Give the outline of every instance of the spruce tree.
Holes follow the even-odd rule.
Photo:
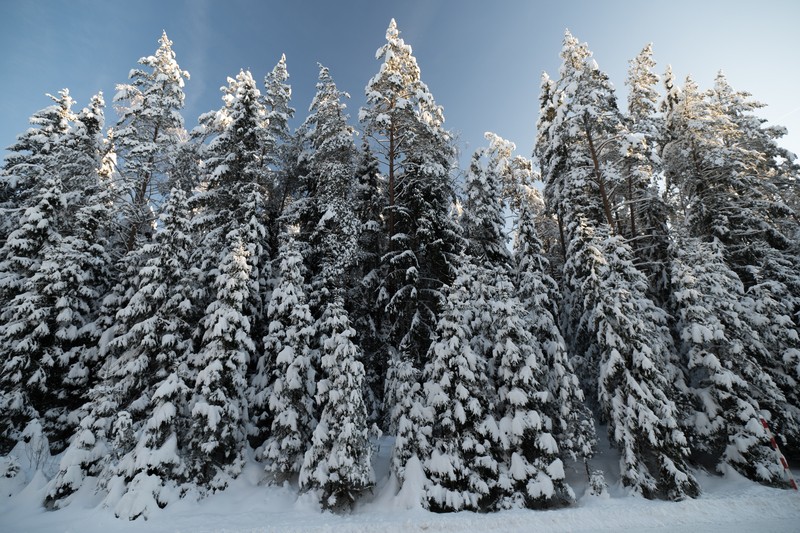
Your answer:
[[[212,290],[221,265],[230,251],[230,241],[239,239],[243,243],[250,278],[240,309],[249,326],[249,339],[256,355],[247,373],[248,379],[257,379],[259,359],[263,354],[262,341],[267,332],[265,317],[273,251],[269,247],[268,221],[269,149],[272,144],[267,121],[267,112],[254,79],[249,71],[242,71],[234,78],[228,78],[228,85],[223,88],[223,107],[200,116],[200,125],[193,133],[195,141],[208,141],[198,151],[202,161],[201,185],[189,201],[195,213],[191,224],[199,245],[191,258],[202,292],[197,296],[201,309],[211,305],[218,295]],[[265,423],[266,403],[252,405],[254,421],[247,421],[248,433],[254,444],[263,441],[269,429],[269,422]]]
[[[248,407],[246,397],[246,371],[256,349],[250,335],[251,326],[245,308],[249,293],[251,275],[246,244],[237,237],[229,246],[214,282],[216,297],[206,309],[202,324],[204,334],[199,351],[191,363],[196,373],[191,404],[191,427],[189,433],[189,473],[197,483],[212,490],[220,490],[226,487],[230,478],[235,478],[241,471],[246,440],[246,426],[248,419]]]
[[[388,359],[385,384],[384,405],[390,419],[389,430],[401,434],[416,426],[411,420],[424,420],[416,394],[421,389],[412,381],[417,379],[428,358],[428,349],[434,334],[443,298],[441,289],[453,279],[455,258],[463,246],[455,220],[449,215],[455,198],[450,174],[455,154],[451,136],[443,127],[444,115],[420,76],[420,70],[409,46],[400,37],[396,22],[392,19],[386,33],[386,43],[375,54],[382,63],[380,70],[369,82],[366,88],[367,103],[360,111],[359,118],[385,171],[387,203],[383,215],[386,225],[388,248],[381,260],[381,286],[379,292],[379,304],[384,308]],[[414,455],[405,446],[414,447],[406,434],[396,440],[395,473],[402,479],[405,460]]]
[[[341,297],[335,297],[331,302],[327,303],[317,327],[320,338],[321,370],[324,377],[317,383],[317,401],[321,408],[320,420],[313,432],[310,449],[306,452],[300,475],[300,487],[306,490],[316,490],[323,508],[336,509],[352,506],[359,494],[371,488],[376,483],[371,463],[371,446],[366,407],[363,396],[365,374],[359,348],[353,343],[354,331],[351,327]]]
[[[186,421],[187,367],[196,321],[191,293],[194,288],[187,268],[191,245],[185,192],[175,189],[172,193],[159,222],[164,226],[152,244],[141,249],[146,258],[145,265],[137,275],[138,288],[126,304],[116,315],[115,337],[107,345],[98,379],[82,409],[85,413],[46,497],[46,506],[61,507],[80,486],[85,475],[99,475],[104,486],[114,479],[122,483],[115,514],[132,519],[166,503],[157,497],[164,486],[185,480],[185,468],[178,449],[184,442]],[[129,449],[114,450],[114,458],[101,459],[98,455],[110,447],[111,429],[116,411],[124,411],[137,438]],[[146,502],[148,493],[154,499]],[[124,502],[136,503],[132,508]],[[147,487],[137,489],[143,482]]]
[[[37,183],[26,182],[37,189],[19,194],[19,227],[10,234],[0,250],[0,299],[3,303],[3,325],[0,329],[0,352],[5,360],[0,380],[4,385],[0,405],[4,413],[3,446],[10,445],[28,421],[42,416],[41,425],[54,451],[62,450],[77,421],[73,413],[86,400],[85,393],[92,381],[90,369],[96,354],[94,348],[98,335],[92,327],[97,301],[104,291],[109,263],[102,233],[109,220],[108,191],[101,177],[103,102],[101,96],[94,97],[89,107],[77,114],[71,112],[72,100],[67,90],[60,93],[56,106],[35,116],[60,117],[58,135],[52,129],[52,124],[41,122],[48,140],[47,154],[30,153],[28,159],[37,161]]]
[[[242,234],[243,242],[250,246],[248,259],[253,276],[251,292],[245,304],[248,314],[256,319],[262,308],[260,290],[265,284],[264,278],[268,277],[267,260],[270,252],[265,247],[266,230],[264,226],[266,169],[265,148],[268,139],[266,110],[261,102],[261,95],[251,74],[247,71],[241,71],[235,78],[228,78],[228,85],[222,88],[224,106],[219,110],[206,113],[200,117],[200,126],[192,133],[197,140],[205,139],[207,143],[200,151],[204,168],[201,187],[190,200],[191,206],[197,213],[193,220],[193,228],[201,240],[195,261],[202,274],[213,278],[213,272],[228,249],[230,234],[235,231],[248,233],[254,238],[249,243]]]
[[[760,418],[777,419],[780,428],[786,427],[781,409],[786,400],[780,389],[760,363],[769,351],[757,333],[756,325],[768,320],[757,311],[754,300],[746,297],[743,284],[724,261],[721,244],[717,241],[706,243],[694,238],[682,238],[676,244],[675,258],[672,265],[673,291],[672,295],[682,353],[689,373],[689,382],[694,400],[694,412],[688,420],[688,429],[694,437],[696,449],[717,459],[717,468],[724,471],[723,465],[729,465],[748,477],[766,483],[777,484],[783,482],[783,472],[776,460]]]
[[[141,372],[141,376],[134,386],[142,389],[127,394],[135,399],[128,409],[138,437],[135,447],[116,464],[113,471],[127,482],[124,494],[116,505],[115,514],[132,519],[168,504],[171,488],[188,478],[184,457],[186,453],[186,434],[189,421],[188,402],[190,372],[188,366],[193,353],[198,310],[194,301],[195,281],[189,269],[192,244],[190,229],[190,217],[186,193],[179,189],[173,189],[160,221],[163,226],[151,248],[151,256],[140,274],[140,287],[127,306],[117,314],[117,319],[123,326],[112,344],[126,347],[119,358],[142,362],[142,367],[128,368],[128,376]],[[138,410],[135,404],[141,401],[148,402]]]
[[[251,385],[252,394],[251,401],[258,413],[263,409],[263,403],[269,409],[264,421],[254,420],[255,424],[271,420],[271,430],[263,446],[262,455],[266,463],[267,471],[273,473],[278,480],[299,473],[317,420],[314,402],[318,356],[313,348],[315,329],[304,288],[302,256],[298,244],[292,235],[287,235],[279,253],[280,265],[278,282],[272,293],[267,312],[268,333],[264,340],[264,356],[259,359],[257,378]]]
[[[577,377],[558,326],[558,285],[547,273],[548,269],[547,262],[542,253],[542,247],[534,226],[532,206],[528,205],[520,216],[514,251],[515,267],[514,271],[516,291],[529,321],[531,334],[541,347],[543,360],[540,364],[547,369],[545,378],[551,399],[547,407],[553,422],[552,432],[557,441],[560,457],[574,461],[581,460],[585,462],[592,457],[596,443],[596,438],[592,413],[585,404],[584,393]]]
[[[672,339],[666,326],[666,314],[646,297],[647,285],[645,276],[633,266],[631,253],[618,236],[609,236],[603,226],[596,229],[579,218],[572,231],[576,237],[571,242],[564,276],[583,304],[577,309],[579,320],[575,334],[582,340],[575,347],[577,353],[585,353],[581,362],[584,377],[595,376],[597,405],[603,421],[607,423],[611,442],[621,452],[620,465],[622,481],[634,493],[650,498],[660,496],[675,500],[696,496],[700,488],[687,468],[688,443],[679,426],[678,401],[685,385],[673,359]]]
[[[359,118],[387,172],[387,190],[388,202],[385,213],[390,248],[382,261],[386,266],[383,291],[390,322],[390,344],[419,368],[423,364],[436,322],[441,299],[440,287],[453,279],[453,261],[461,246],[458,229],[449,214],[454,197],[450,174],[455,156],[451,136],[443,128],[444,116],[427,87],[421,80],[419,68],[409,46],[400,38],[396,23],[392,19],[386,34],[387,43],[378,50],[376,57],[383,60],[382,68],[369,82],[366,89],[367,103],[361,110]]]
[[[37,356],[42,342],[48,344],[49,328],[41,323],[42,313],[47,313],[41,306],[42,297],[30,281],[41,266],[43,250],[57,242],[57,218],[61,201],[61,183],[57,175],[56,161],[53,152],[58,146],[58,141],[69,128],[74,116],[71,108],[74,102],[66,89],[57,97],[49,96],[55,103],[33,115],[30,120],[32,125],[38,126],[19,136],[4,169],[4,182],[13,192],[10,196],[16,215],[3,219],[9,232],[0,251],[0,294],[3,310],[0,315],[3,323],[0,327],[0,347],[3,363],[0,375],[0,412],[3,420],[0,435],[0,453],[7,453],[14,446],[26,424],[33,419],[45,414],[38,409],[49,403],[47,396],[49,368],[55,363],[51,358]],[[6,221],[15,220],[17,226],[13,229]]]
[[[430,446],[425,457],[421,457],[428,479],[426,491],[427,507],[435,511],[480,510],[490,502],[491,479],[496,479],[498,467],[491,438],[496,429],[489,393],[488,360],[473,348],[472,314],[489,278],[468,257],[463,257],[459,274],[451,287],[437,327],[437,339],[431,346],[423,377],[425,401],[431,412],[430,427]]]
[[[111,132],[119,158],[119,172],[122,182],[120,190],[123,195],[121,207],[123,235],[126,250],[132,250],[138,245],[137,240],[151,235],[154,218],[160,211],[161,200],[168,194],[171,187],[174,159],[179,143],[187,137],[181,113],[185,98],[183,90],[185,80],[189,79],[189,73],[181,69],[175,59],[172,43],[164,32],[159,41],[160,45],[154,55],[143,57],[138,61],[141,67],[130,70],[130,83],[118,85],[114,99],[120,114],[118,121]]]

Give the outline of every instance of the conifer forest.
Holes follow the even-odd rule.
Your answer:
[[[618,454],[620,485],[645,499],[686,500],[702,495],[696,472],[733,472],[764,485],[790,488],[771,438],[788,458],[800,457],[800,165],[779,142],[786,131],[759,118],[760,103],[719,75],[707,89],[656,66],[649,44],[628,62],[627,101],[621,101],[586,43],[565,32],[559,71],[541,77],[534,152],[518,154],[515,144],[490,132],[472,154],[461,154],[408,46],[393,19],[352,117],[332,72],[320,64],[316,95],[305,114],[295,110],[285,57],[262,78],[244,69],[228,78],[219,103],[188,132],[182,112],[187,78],[165,32],[151,55],[140,58],[108,104],[102,94],[77,104],[66,89],[51,96],[9,148],[0,176],[0,475],[14,477],[22,450],[56,458],[40,503],[48,511],[67,507],[89,485],[123,521],[138,519],[185,498],[203,498],[226,489],[248,465],[257,464],[264,482],[312,495],[323,509],[346,513],[380,481],[371,462],[379,436],[392,436],[389,476],[425,509],[438,512],[560,508],[577,500],[566,472],[575,470],[598,495],[607,489],[607,473],[589,466],[601,435]]]

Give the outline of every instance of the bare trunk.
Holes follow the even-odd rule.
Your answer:
[[[388,170],[389,168],[388,185],[389,207],[387,224],[390,241],[390,247],[392,247],[392,237],[394,236],[395,222],[394,216],[395,198],[395,162],[396,156],[395,125],[391,124],[389,132]]]
[[[605,218],[612,232],[614,229],[614,224],[610,206],[603,178],[600,169],[598,156],[594,144],[591,132],[591,127],[588,116],[584,116],[584,126],[586,135],[593,164],[594,175],[598,184],[600,194],[602,201]]]
[[[128,252],[133,249],[137,235],[142,224],[142,220],[136,220],[136,215],[141,211],[144,206],[148,188],[152,178],[152,170],[150,170],[141,181],[135,194],[133,203],[134,211],[134,220],[132,221],[126,245]],[[157,124],[154,130],[152,142],[155,143],[159,134],[159,125]],[[151,167],[154,163],[155,155],[153,154],[148,162]]]
[[[628,179],[628,196],[629,202],[630,224],[630,234],[629,239],[634,239],[637,237],[637,233],[635,216],[635,212],[633,198],[633,181],[631,176],[629,174]]]
[[[563,218],[561,213],[559,212],[557,216],[560,238],[561,249],[563,261],[566,262],[567,258],[566,249],[565,235],[563,223]]]

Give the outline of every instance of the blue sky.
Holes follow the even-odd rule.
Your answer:
[[[515,142],[521,155],[531,155],[538,111],[539,76],[544,69],[556,78],[564,28],[589,44],[600,67],[610,75],[624,104],[627,61],[652,41],[659,75],[669,63],[681,81],[689,73],[704,89],[710,86],[718,69],[724,70],[734,88],[751,91],[756,98],[770,105],[761,114],[772,123],[786,125],[790,131],[783,145],[800,153],[800,32],[797,26],[800,4],[793,0],[760,2],[676,0],[670,2],[622,1],[425,0],[407,1],[364,0],[220,1],[192,0],[180,1],[0,0],[0,73],[0,146],[6,147],[27,127],[27,118],[50,102],[44,95],[68,87],[81,108],[93,93],[103,90],[107,101],[107,126],[117,118],[110,104],[116,83],[124,83],[139,57],[154,53],[163,28],[173,42],[179,64],[192,75],[187,87],[186,125],[191,129],[200,113],[221,107],[219,87],[244,67],[260,81],[282,54],[286,53],[298,124],[305,116],[314,91],[319,61],[329,68],[340,89],[351,93],[349,108],[353,124],[363,100],[364,87],[380,66],[373,54],[382,43],[389,20],[394,16],[405,41],[412,45],[426,83],[445,112],[446,126],[458,135],[459,148],[466,156],[483,143],[483,132],[492,131]]]

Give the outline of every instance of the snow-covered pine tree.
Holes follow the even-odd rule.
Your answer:
[[[376,57],[383,62],[379,71],[368,83],[366,89],[367,104],[360,111],[359,118],[385,171],[387,204],[383,214],[387,229],[388,249],[381,259],[382,273],[379,304],[384,307],[389,362],[386,372],[384,406],[390,418],[389,430],[398,434],[393,461],[394,471],[400,481],[404,478],[405,461],[425,447],[414,440],[422,437],[425,415],[419,401],[420,388],[415,382],[427,359],[443,299],[441,288],[453,279],[455,258],[463,246],[456,221],[450,215],[454,194],[450,173],[455,153],[451,137],[443,127],[444,115],[420,77],[420,70],[409,46],[400,37],[396,22],[392,19],[386,33],[386,44],[377,51]]]
[[[297,160],[299,144],[291,132],[288,121],[294,117],[295,109],[290,106],[292,94],[286,62],[285,53],[271,71],[265,76],[264,83],[263,103],[267,113],[267,122],[266,163],[270,170],[267,182],[268,217],[267,225],[270,249],[277,250],[279,246],[280,218],[290,199],[297,181]]]
[[[615,227],[614,208],[607,183],[620,180],[620,163],[619,140],[624,132],[622,117],[617,107],[615,94],[606,74],[600,70],[586,44],[579,41],[567,30],[561,54],[562,62],[559,80],[555,82],[543,77],[543,90],[550,96],[542,95],[542,113],[541,126],[547,129],[538,133],[536,152],[542,168],[542,178],[545,183],[544,191],[549,210],[557,215],[561,225],[562,247],[566,249],[571,238],[569,228],[576,215],[580,213],[590,222]]]
[[[673,306],[677,321],[676,326],[689,379],[694,408],[687,422],[687,429],[694,438],[696,451],[704,453],[724,472],[723,465],[729,465],[748,477],[762,482],[776,484],[783,482],[783,470],[777,462],[760,418],[780,420],[786,418],[780,411],[785,399],[780,389],[760,364],[767,350],[753,326],[765,320],[754,308],[754,302],[745,296],[744,288],[738,277],[726,264],[719,241],[706,243],[694,238],[684,238],[677,240],[672,264]]]
[[[787,426],[779,428],[782,434],[794,441],[792,447],[800,450],[800,434],[796,431],[800,420],[800,313],[800,257],[794,244],[800,212],[787,203],[781,191],[787,184],[796,182],[800,169],[793,154],[778,145],[777,141],[785,132],[785,128],[766,125],[766,120],[755,115],[754,111],[765,105],[753,100],[750,93],[734,90],[729,84],[724,74],[719,72],[709,98],[719,105],[728,118],[736,127],[737,135],[727,139],[743,156],[734,176],[750,189],[752,207],[748,206],[757,216],[757,220],[738,224],[733,220],[730,228],[726,251],[731,265],[747,283],[748,295],[754,299],[760,313],[770,319],[759,328],[759,333],[773,355],[775,362],[762,363],[787,396],[788,404],[784,409]],[[729,197],[733,203],[744,203],[735,193]]]
[[[437,339],[431,344],[423,377],[425,403],[429,410],[429,428],[417,427],[418,439],[423,438],[425,446],[416,446],[426,454],[420,457],[428,478],[425,496],[427,508],[438,512],[485,509],[491,502],[492,482],[497,477],[498,467],[493,439],[498,432],[491,401],[488,362],[482,353],[476,351],[472,323],[483,309],[476,309],[490,281],[488,273],[467,256],[462,256],[458,274],[450,289],[437,326]]]
[[[272,293],[267,312],[268,333],[264,340],[264,355],[259,358],[256,376],[251,384],[250,401],[257,414],[268,408],[262,419],[254,418],[252,423],[261,424],[271,421],[271,429],[261,451],[267,471],[272,473],[278,481],[299,473],[317,421],[314,402],[318,356],[312,346],[315,335],[314,325],[304,289],[302,256],[298,244],[293,235],[286,235],[279,252],[280,265],[277,283]]]
[[[152,255],[140,273],[141,286],[126,308],[118,312],[117,319],[124,327],[112,344],[126,346],[126,351],[140,352],[140,356],[124,354],[121,359],[126,357],[147,363],[140,370],[143,374],[138,384],[143,389],[128,408],[137,436],[136,446],[115,465],[113,471],[127,483],[124,493],[115,505],[115,514],[131,519],[147,515],[154,509],[169,504],[172,488],[188,479],[184,458],[187,444],[186,437],[189,421],[188,402],[190,371],[188,365],[194,351],[193,340],[196,336],[199,309],[193,299],[196,288],[189,267],[193,248],[187,194],[178,188],[172,190],[160,222],[163,226],[150,249]],[[147,401],[138,412],[136,403]]]
[[[427,406],[421,381],[421,372],[408,360],[396,360],[391,361],[386,373],[387,389],[389,383],[394,384],[397,401],[386,408],[389,428],[396,434],[390,461],[390,474],[401,488],[416,497],[421,495],[426,485],[422,461],[430,455],[431,428],[433,421],[432,410]]]
[[[307,172],[303,178],[298,197],[290,208],[290,219],[300,227],[300,238],[309,244],[305,259],[312,291],[309,297],[313,313],[319,313],[324,302],[344,286],[344,274],[353,265],[357,233],[357,221],[352,210],[351,199],[353,179],[355,170],[356,148],[353,140],[354,130],[347,122],[346,107],[342,100],[349,95],[338,90],[327,68],[321,65],[316,94],[309,108],[310,113],[301,129],[305,148],[303,156]]]
[[[199,275],[199,286],[205,289],[213,286],[232,239],[240,239],[245,248],[245,256],[250,277],[241,310],[249,325],[249,334],[257,355],[262,353],[262,341],[267,332],[265,317],[267,292],[270,278],[272,252],[267,234],[267,188],[269,180],[267,148],[273,145],[268,128],[267,113],[255,81],[249,71],[241,71],[235,78],[228,78],[228,85],[222,88],[224,105],[217,111],[208,112],[200,117],[200,126],[192,133],[195,140],[207,139],[208,143],[198,149],[204,163],[200,187],[189,201],[196,215],[192,219],[193,230],[199,244],[191,260]],[[254,442],[264,440],[267,428],[260,425],[247,424]],[[201,308],[207,307],[217,296],[212,290],[200,296]],[[261,410],[255,406],[254,415],[260,420],[267,405],[261,405]],[[258,360],[254,358],[251,370],[255,373]]]
[[[601,419],[607,422],[612,444],[620,449],[622,480],[633,492],[649,497],[663,496],[674,500],[696,495],[699,487],[686,466],[687,442],[679,427],[676,400],[681,400],[682,378],[675,366],[672,340],[666,325],[666,314],[648,298],[646,278],[633,264],[630,246],[612,232],[617,228],[612,202],[605,181],[620,183],[622,156],[626,153],[624,140],[629,136],[616,105],[614,93],[606,75],[599,70],[587,47],[567,32],[562,51],[561,78],[552,89],[553,117],[537,151],[546,165],[543,169],[546,197],[564,222],[564,235],[569,243],[564,270],[563,330],[570,341],[569,347],[584,387],[596,401]]]
[[[533,208],[529,203],[520,214],[514,250],[514,271],[516,292],[528,317],[532,336],[541,347],[543,361],[539,363],[546,371],[546,381],[551,398],[546,407],[552,421],[552,432],[556,440],[561,458],[573,461],[585,461],[593,456],[596,440],[593,415],[584,402],[584,394],[569,357],[564,340],[558,327],[558,284],[547,274],[548,268],[534,224]]]
[[[390,324],[390,345],[419,368],[424,362],[435,327],[441,300],[440,287],[452,281],[454,273],[454,260],[462,245],[457,226],[449,215],[455,197],[450,174],[455,154],[451,137],[443,127],[444,118],[442,110],[420,78],[420,70],[409,46],[400,38],[396,23],[392,19],[386,33],[387,43],[378,50],[376,57],[383,61],[380,70],[369,82],[366,88],[367,104],[361,110],[359,118],[379,157],[386,170],[388,203],[384,214],[389,240],[389,249],[382,259],[386,269],[382,291]]]
[[[608,211],[604,213],[603,203],[607,203],[607,195],[599,188],[605,177],[596,173],[600,160],[592,157],[598,153],[589,146],[589,139],[593,139],[591,145],[595,145],[590,122],[592,117],[600,115],[617,117],[616,103],[603,73],[591,74],[597,69],[587,45],[580,42],[567,31],[561,52],[562,64],[560,71],[561,78],[554,81],[544,74],[541,81],[540,113],[535,154],[540,164],[547,210],[557,217],[564,262],[569,261],[567,250],[573,237],[570,230],[574,217],[583,216],[593,224],[610,224]],[[565,264],[562,287],[563,297],[560,320],[562,334],[568,342],[568,350],[571,356],[584,354],[583,340],[577,333],[583,304],[579,286],[573,291],[566,275]],[[594,393],[594,368],[578,365],[584,389]],[[597,86],[596,97],[589,87]],[[612,130],[606,119],[606,130]],[[597,125],[605,124],[598,120]]]
[[[352,342],[356,332],[350,327],[349,319],[341,297],[335,296],[333,300],[327,303],[317,326],[320,342],[320,359],[323,378],[317,383],[317,402],[322,406],[319,422],[314,430],[310,447],[306,453],[300,474],[300,486],[305,490],[316,490],[322,507],[328,509],[340,509],[352,506],[360,494],[375,485],[375,477],[371,462],[371,436],[367,421],[367,412],[363,396],[365,375],[359,348]]]
[[[71,503],[75,494],[83,485],[87,476],[100,476],[108,473],[107,469],[114,458],[118,456],[115,452],[112,441],[113,436],[112,427],[118,415],[123,412],[112,389],[102,381],[88,392],[89,400],[85,406],[87,413],[82,419],[59,463],[59,470],[47,487],[43,503],[46,509],[60,509]],[[104,370],[108,367],[104,365]]]
[[[717,238],[722,245],[726,260],[742,281],[766,320],[756,329],[772,353],[761,358],[760,365],[780,386],[788,400],[780,409],[787,421],[780,431],[796,443],[800,441],[796,433],[800,416],[797,391],[800,332],[796,311],[800,305],[797,297],[800,286],[800,263],[794,249],[788,222],[798,216],[782,201],[778,185],[772,180],[796,171],[778,155],[780,151],[768,129],[759,128],[763,121],[753,116],[751,111],[761,105],[750,100],[748,94],[734,91],[720,74],[712,91],[701,93],[693,81],[688,78],[682,90],[670,103],[666,118],[669,142],[664,149],[665,172],[674,185],[673,210],[684,220],[690,234],[706,241]]]
[[[122,503],[114,502],[116,515],[132,519],[166,503],[166,499],[157,497],[164,486],[185,480],[185,468],[178,452],[179,440],[184,438],[187,418],[186,401],[187,387],[184,382],[196,324],[196,309],[190,296],[194,288],[188,268],[188,257],[193,246],[189,232],[189,214],[185,192],[174,189],[160,218],[163,228],[156,236],[156,241],[140,248],[145,263],[136,277],[138,288],[115,317],[114,337],[105,349],[98,383],[91,391],[89,400],[83,408],[85,414],[46,496],[46,506],[60,507],[69,501],[69,496],[79,488],[85,475],[99,475],[101,485],[116,484],[120,490],[114,497],[122,499]],[[136,438],[127,449],[114,449],[113,458],[100,459],[103,450],[108,453],[115,416],[120,410],[125,412]],[[137,476],[140,481],[130,484]],[[145,477],[149,481],[142,487]]]
[[[153,55],[141,58],[138,63],[143,67],[132,69],[129,76],[131,83],[118,85],[114,101],[118,105],[119,119],[111,132],[119,159],[119,173],[122,183],[119,188],[124,196],[121,207],[123,238],[128,251],[135,249],[138,239],[151,235],[154,218],[160,211],[159,207],[172,186],[171,177],[176,151],[181,141],[186,138],[183,119],[180,113],[184,104],[184,81],[189,79],[188,71],[180,70],[171,42],[164,31],[159,41],[160,46]]]
[[[252,76],[249,71],[242,71],[234,78],[228,78],[228,85],[222,88],[224,105],[221,109],[203,114],[200,118],[200,125],[192,133],[195,140],[207,140],[207,144],[200,150],[204,168],[199,190],[190,200],[193,209],[199,211],[193,222],[195,231],[201,235],[204,250],[203,259],[214,264],[227,250],[229,234],[249,224],[253,218],[263,218],[265,186],[267,175],[265,148],[269,143],[267,112],[262,103],[260,93]],[[209,267],[201,262],[200,268],[206,273]],[[261,257],[253,257],[249,261],[254,262]]]
[[[89,105],[76,115],[75,122],[58,143],[62,146],[54,153],[62,185],[61,213],[57,221],[58,242],[44,248],[41,266],[30,282],[42,294],[47,311],[42,321],[47,323],[52,333],[52,344],[48,349],[55,364],[51,371],[51,393],[61,400],[62,410],[55,421],[53,411],[48,416],[54,423],[45,425],[51,445],[56,449],[63,449],[82,415],[77,410],[87,399],[87,391],[98,381],[95,369],[98,363],[97,344],[101,333],[94,327],[99,310],[98,302],[106,292],[111,275],[112,260],[109,253],[107,236],[112,215],[112,193],[108,177],[103,175],[102,160],[105,147],[102,137],[104,102],[101,94],[92,97]]]
[[[696,496],[700,488],[685,463],[688,452],[688,442],[679,425],[679,414],[675,399],[685,392],[683,380],[672,359],[674,348],[666,323],[666,313],[646,297],[647,283],[645,276],[633,266],[631,252],[619,236],[608,235],[606,226],[594,227],[579,217],[570,229],[573,236],[564,273],[573,292],[580,295],[579,322],[574,333],[581,339],[576,346],[577,353],[584,353],[581,363],[584,376],[593,381],[601,420],[607,423],[611,443],[621,451],[620,465],[622,481],[634,493],[650,498],[661,496],[675,500]]]
[[[191,477],[204,487],[214,490],[220,490],[226,487],[230,478],[235,478],[241,471],[246,440],[248,409],[246,394],[246,371],[256,349],[251,337],[251,325],[245,309],[250,292],[251,274],[246,243],[233,231],[233,239],[224,255],[214,282],[216,297],[206,309],[202,325],[204,333],[201,346],[191,365],[197,371],[191,403],[191,423],[188,446],[190,453],[188,466]]]
[[[549,391],[548,374],[546,365],[549,361],[542,349],[544,345],[532,336],[530,318],[519,299],[514,295],[516,291],[510,279],[504,275],[496,275],[493,290],[494,294],[488,305],[492,320],[491,336],[492,348],[491,354],[495,371],[495,386],[498,391],[495,406],[502,453],[496,490],[498,508],[529,507],[548,507],[565,504],[574,500],[574,494],[565,481],[564,467],[554,432],[564,430],[554,423],[566,417],[554,420],[550,415],[559,412],[561,398],[550,396]],[[549,372],[566,374],[569,369],[561,368]]]
[[[659,303],[665,304],[669,297],[669,247],[668,210],[661,196],[657,182],[661,165],[659,144],[664,128],[663,119],[658,113],[659,96],[655,88],[659,78],[652,71],[655,65],[652,55],[652,44],[648,44],[630,63],[626,83],[629,88],[627,114],[627,127],[631,135],[623,148],[624,152],[623,166],[625,179],[625,200],[628,210],[627,220],[622,223],[623,231],[637,257],[638,267],[649,277],[652,294]]]
[[[470,286],[473,290],[466,320],[471,332],[470,344],[477,357],[486,361],[498,396],[489,398],[494,419],[488,419],[482,431],[491,438],[493,446],[490,452],[499,467],[498,480],[490,489],[489,503],[500,508],[546,506],[570,500],[575,496],[564,482],[563,464],[558,457],[558,447],[550,431],[554,424],[548,412],[554,409],[550,401],[541,345],[531,336],[531,316],[522,306],[511,280],[513,260],[506,244],[504,213],[510,208],[520,208],[529,192],[527,182],[530,172],[521,174],[521,163],[511,157],[515,145],[487,132],[488,147],[476,150],[466,182],[466,199],[463,205],[462,219],[469,248],[473,251],[476,263],[473,269],[477,278]]]
[[[97,336],[91,326],[94,319],[95,303],[103,292],[109,261],[99,232],[107,225],[109,212],[103,196],[108,192],[100,181],[102,142],[103,101],[101,96],[93,97],[91,105],[76,116],[71,110],[73,101],[65,89],[51,108],[34,116],[44,129],[41,135],[47,138],[47,153],[29,153],[28,164],[36,160],[38,182],[26,181],[37,190],[18,193],[18,227],[10,234],[0,250],[0,300],[3,304],[3,324],[0,328],[0,348],[4,361],[0,382],[4,383],[0,405],[4,414],[3,445],[8,444],[31,418],[42,417],[41,424],[53,450],[62,450],[78,419],[70,415],[86,400],[85,392],[90,385],[90,368]],[[58,117],[57,134],[53,122]]]
[[[352,193],[353,212],[357,220],[358,226],[354,264],[347,276],[346,283],[347,288],[345,305],[357,335],[357,344],[363,352],[367,389],[367,406],[370,422],[385,423],[385,416],[383,402],[385,371],[388,362],[383,315],[378,304],[378,292],[382,281],[381,259],[387,248],[386,229],[382,214],[386,204],[384,179],[379,170],[378,162],[370,150],[368,142],[365,138],[359,154],[355,175],[356,181]]]
[[[74,102],[65,88],[56,96],[48,95],[54,103],[31,116],[29,121],[34,127],[19,136],[16,143],[8,149],[12,152],[6,161],[2,179],[8,190],[8,204],[11,216],[3,216],[4,241],[0,254],[0,299],[2,306],[0,332],[0,349],[2,364],[0,375],[0,413],[2,417],[0,436],[0,453],[7,453],[18,440],[26,424],[41,415],[35,406],[43,407],[46,394],[48,369],[54,363],[37,357],[39,338],[49,334],[46,327],[38,329],[39,317],[30,315],[39,297],[30,285],[30,279],[41,267],[41,250],[56,240],[54,219],[60,206],[60,183],[56,178],[56,161],[52,153],[58,144],[58,140],[69,128],[74,116],[71,108]]]

